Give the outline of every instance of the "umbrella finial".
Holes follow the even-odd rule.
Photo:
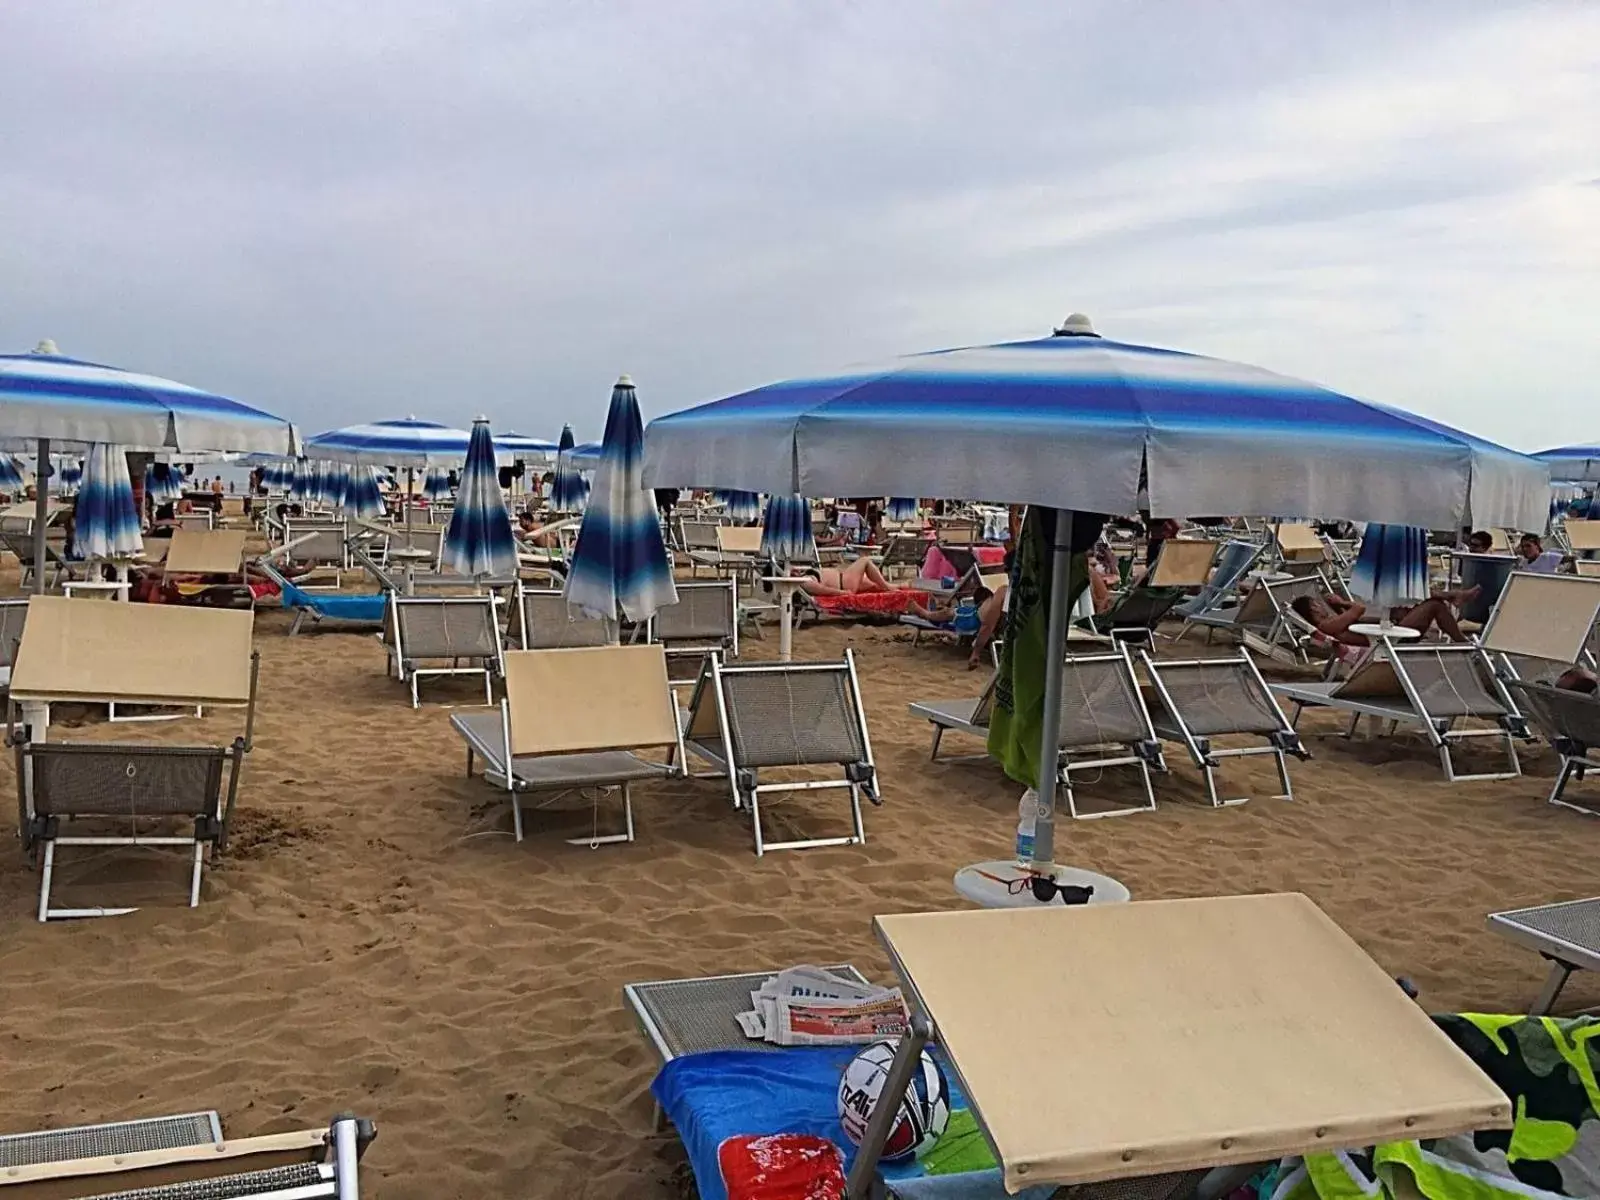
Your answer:
[[[622,373],[619,376],[615,386],[622,387],[633,388],[634,384],[630,374]]]
[[[31,353],[40,356],[61,356],[61,352],[53,339],[45,338],[40,340]]]
[[[1081,313],[1075,312],[1066,317],[1064,321],[1054,329],[1054,336],[1061,337],[1079,336],[1084,337],[1099,337],[1089,317]]]

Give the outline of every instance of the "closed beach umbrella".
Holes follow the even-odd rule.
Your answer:
[[[510,517],[499,485],[494,446],[487,419],[480,418],[474,422],[454,509],[440,549],[440,559],[461,574],[477,578],[487,576],[514,577],[517,569],[517,558]]]
[[[797,561],[815,561],[817,556],[812,527],[810,505],[803,497],[796,495],[773,495],[768,500],[765,511],[760,554],[778,563]]]
[[[311,463],[306,458],[297,458],[294,463],[291,475],[288,482],[288,493],[292,501],[303,504],[309,502],[312,497],[313,480]]]
[[[1371,523],[1366,528],[1349,583],[1351,594],[1368,602],[1373,608],[1381,609],[1382,622],[1387,623],[1389,608],[1424,599],[1429,595],[1430,583],[1427,546],[1427,531],[1417,526]]]
[[[149,467],[146,474],[146,491],[153,503],[160,504],[171,502],[181,497],[183,490],[181,476],[170,464],[157,462]]]
[[[731,490],[720,493],[727,516],[736,523],[743,524],[752,523],[759,519],[762,511],[760,497],[755,491]]]
[[[448,469],[438,466],[428,467],[424,480],[422,493],[430,502],[437,503],[450,499],[451,489]]]
[[[584,484],[578,469],[571,460],[571,453],[574,448],[575,440],[570,425],[565,425],[560,438],[558,456],[551,489],[550,506],[554,512],[583,512],[586,498]]]
[[[8,454],[0,454],[0,491],[17,492],[24,488],[25,484],[20,466],[15,458]]]
[[[343,508],[350,515],[359,519],[370,520],[382,514],[385,508],[380,492],[377,476],[377,468],[359,465],[345,468],[348,474],[342,501]]]
[[[324,502],[332,507],[345,508],[345,496],[351,481],[351,468],[349,464],[329,461],[325,465],[324,488]]]
[[[76,552],[85,559],[128,559],[142,549],[140,526],[125,452],[119,445],[96,444],[90,447],[75,509]]]
[[[894,497],[889,499],[885,512],[887,518],[894,521],[903,522],[914,520],[918,514],[918,499],[910,497]]]
[[[82,478],[83,470],[82,460],[75,458],[64,458],[59,471],[56,476],[58,485],[63,494],[69,493],[78,486]]]
[[[595,486],[581,524],[565,589],[567,603],[593,615],[643,622],[663,606],[678,601],[653,495],[642,483],[643,431],[634,385],[624,374],[613,388]]]

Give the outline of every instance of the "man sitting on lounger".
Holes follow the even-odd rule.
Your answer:
[[[976,626],[971,629],[962,629],[959,623],[961,614],[957,603],[926,603],[913,599],[910,603],[911,611],[930,623],[951,625],[955,632],[962,634],[970,632],[973,636],[973,643],[968,662],[968,669],[976,669],[980,664],[982,652],[993,638],[1004,617],[1009,589],[1008,584],[1002,584],[995,592],[980,585],[974,590],[972,598],[976,605]]]
[[[800,569],[798,573],[802,579],[801,590],[812,596],[832,596],[891,591],[895,590],[871,559],[863,555],[842,569],[828,567]]]
[[[1367,618],[1366,606],[1331,593],[1322,597],[1300,596],[1291,601],[1291,608],[1326,637],[1343,645],[1365,647],[1371,644],[1367,636],[1351,631],[1350,626]],[[1416,630],[1424,636],[1435,627],[1451,641],[1459,643],[1468,641],[1458,625],[1452,605],[1473,599],[1482,589],[1476,586],[1468,589],[1437,592],[1428,599],[1408,608],[1394,608],[1391,614],[1395,624]]]
[[[1466,541],[1467,550],[1471,553],[1480,554],[1489,554],[1493,548],[1493,539],[1491,533],[1481,530],[1471,532]]]

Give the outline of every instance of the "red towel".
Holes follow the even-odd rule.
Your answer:
[[[924,593],[914,589],[901,589],[884,592],[868,592],[840,595],[814,597],[816,604],[826,613],[837,615],[901,615],[911,610],[911,600],[923,598]]]
[[[841,1153],[831,1141],[811,1135],[783,1134],[773,1136],[728,1138],[718,1148],[719,1164],[729,1200],[844,1200],[846,1183]]]

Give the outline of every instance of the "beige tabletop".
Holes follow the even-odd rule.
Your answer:
[[[1508,1099],[1358,945],[1303,895],[1283,894],[1104,905],[878,916],[873,921],[913,999],[929,1019],[1002,1165],[1008,1191],[1035,1184],[1084,1182],[1270,1160],[1281,1156],[1511,1126]]]

